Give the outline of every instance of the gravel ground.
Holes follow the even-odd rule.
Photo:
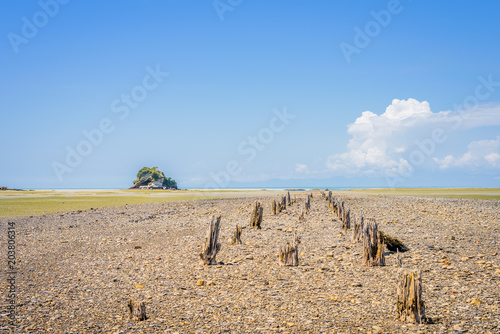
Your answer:
[[[0,220],[2,271],[7,268],[7,223],[15,223],[17,264],[16,284],[17,294],[17,329],[20,333],[332,333],[500,333],[500,201],[406,197],[369,196],[337,193],[356,214],[362,209],[367,217],[375,217],[381,230],[402,240],[411,250],[402,254],[403,268],[423,270],[423,298],[431,324],[407,324],[395,319],[396,281],[399,270],[395,254],[386,251],[386,267],[367,267],[361,266],[362,246],[352,242],[352,231],[344,232],[318,191],[314,192],[310,212],[303,223],[298,219],[306,193],[298,193],[296,203],[280,214],[271,216],[271,197],[258,198],[265,207],[261,231],[248,228],[251,209],[256,198],[209,200],[138,205]],[[221,265],[203,266],[198,258],[211,215],[222,215],[220,241],[222,247],[217,257]],[[294,229],[300,238],[298,267],[279,267],[277,260],[279,247],[291,239]],[[149,320],[137,322],[129,320],[127,304],[129,299],[145,302]],[[230,240],[236,225],[244,226],[241,245],[231,245]],[[7,332],[10,327],[4,302],[0,309],[0,331]],[[0,299],[7,300],[8,290],[6,275],[2,275]]]

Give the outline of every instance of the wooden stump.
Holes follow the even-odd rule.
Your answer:
[[[306,201],[305,204],[305,210],[306,214],[309,213],[310,207],[310,195],[307,195]]]
[[[254,228],[259,229],[261,228],[261,226],[263,215],[263,208],[260,203],[261,202],[255,202],[252,212],[250,222],[250,226]]]
[[[392,237],[381,231],[379,231],[381,237],[389,250],[392,251],[404,252],[409,251],[409,248],[405,245],[399,239]]]
[[[385,262],[383,250],[383,243],[379,242],[378,226],[375,219],[367,219],[363,229],[363,265],[368,266],[376,266],[385,265]]]
[[[374,260],[373,263],[374,266],[385,266],[385,250],[383,238],[381,236],[380,231],[377,232],[378,238],[377,252]]]
[[[130,319],[136,321],[142,321],[147,320],[145,302],[142,302],[138,303],[130,299],[128,303],[129,313]]]
[[[359,223],[356,222],[354,228],[353,237],[353,241],[356,243],[361,241],[362,239],[363,232],[364,228],[364,220],[363,213],[361,210],[361,215]]]
[[[425,314],[425,306],[422,297],[422,275],[421,271],[414,271],[408,272],[405,270],[400,272],[397,288],[397,299],[396,303],[398,319],[407,322],[425,323],[427,320]]]
[[[333,210],[335,215],[336,214],[339,219],[340,216],[340,209],[341,211],[340,201],[341,200],[337,199],[336,200],[332,198],[332,203],[334,210]]]
[[[220,225],[221,216],[216,217],[212,216],[212,217],[204,244],[203,251],[200,255],[200,257],[205,265],[215,265],[217,264],[216,260],[216,256],[220,249],[221,244],[217,242],[218,240]]]
[[[350,210],[346,210],[348,211],[344,211],[343,216],[341,222],[342,220],[342,229],[347,230],[349,230],[351,227],[351,221]]]
[[[278,208],[278,212],[280,213],[284,210],[285,210],[287,205],[286,204],[286,196],[284,196],[280,198],[277,203]]]
[[[273,215],[276,215],[276,205],[277,207],[276,202],[274,199],[272,202],[272,209],[271,211]]]
[[[232,242],[230,243],[235,244],[242,244],[241,238],[242,228],[237,225],[236,224],[236,228],[233,234]]]
[[[297,237],[296,236],[295,231],[293,234],[292,241],[288,243],[283,247],[280,248],[279,255],[279,262],[281,266],[298,266],[299,262],[298,261],[298,244],[299,242]]]
[[[305,211],[301,210],[301,213],[299,217],[299,221],[305,221],[304,212]]]
[[[292,203],[291,204],[291,199],[290,192],[288,192],[287,195],[287,204],[289,207]]]
[[[353,234],[353,242],[356,243],[360,241],[360,235],[361,237],[360,228],[360,223],[357,223],[357,221],[354,225]]]

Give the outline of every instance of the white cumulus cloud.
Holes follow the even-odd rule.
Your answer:
[[[351,138],[348,144],[346,152],[333,155],[327,158],[326,167],[332,173],[346,175],[369,175],[378,176],[390,174],[400,174],[402,169],[408,171],[418,165],[427,164],[437,164],[442,168],[448,168],[454,166],[478,166],[482,164],[492,167],[496,166],[500,163],[498,153],[498,140],[473,142],[469,147],[469,152],[460,157],[447,156],[441,159],[434,157],[434,150],[438,145],[446,140],[447,131],[455,131],[486,126],[500,125],[500,105],[487,104],[475,106],[473,110],[446,111],[432,112],[427,101],[420,101],[410,98],[406,100],[394,99],[382,114],[378,115],[370,111],[364,111],[352,124],[348,125],[347,131]],[[434,140],[433,131],[438,131],[441,141]],[[432,139],[434,144],[428,144]]]
[[[441,159],[434,158],[434,161],[438,164],[441,169],[446,169],[456,167],[476,168],[481,167],[500,169],[500,135],[495,140],[484,140],[474,141],[469,144],[467,152],[460,156],[456,157],[449,155]]]
[[[411,98],[407,100],[394,99],[391,105],[387,107],[383,114],[379,115],[367,110],[351,124],[348,127],[348,132],[352,137],[349,142],[347,152],[330,156],[327,161],[326,165],[332,171],[345,173],[374,175],[386,172],[396,172],[399,167],[409,163],[402,157],[414,140],[412,133],[416,134],[419,127],[432,122],[433,118],[442,117],[444,115],[432,113],[427,101],[420,102]]]

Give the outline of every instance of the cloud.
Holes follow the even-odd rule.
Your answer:
[[[307,165],[303,164],[301,164],[297,163],[295,166],[295,171],[298,173],[309,173],[309,169]]]
[[[443,168],[450,166],[466,165],[469,160],[478,166],[482,163],[495,167],[498,163],[498,150],[478,149],[495,141],[482,141],[472,147],[474,153],[470,152],[459,158],[448,156],[440,160],[433,158],[434,150],[438,142],[430,144],[434,131],[440,131],[442,142],[445,140],[447,132],[486,126],[500,125],[500,105],[486,104],[476,106],[470,110],[464,110],[432,112],[427,101],[420,101],[410,98],[406,100],[394,99],[382,114],[378,115],[370,111],[364,111],[353,123],[348,125],[347,131],[351,138],[348,144],[346,152],[328,157],[326,165],[329,172],[340,175],[364,176],[382,176],[390,174],[401,174],[402,170],[408,171],[417,166],[433,164],[437,163]]]
[[[348,132],[352,137],[348,144],[348,152],[331,156],[327,159],[326,166],[330,171],[351,174],[375,175],[387,172],[394,172],[402,165],[406,165],[407,161],[403,157],[412,141],[409,135],[410,130],[419,128],[422,124],[428,124],[438,114],[433,114],[427,101],[420,102],[411,98],[407,100],[394,99],[382,115],[378,115],[370,111],[365,111],[354,122],[348,126]]]
[[[441,169],[456,168],[478,168],[482,167],[496,169],[500,169],[500,135],[495,140],[483,140],[471,142],[468,146],[468,151],[459,157],[456,157],[449,155],[441,159],[434,158],[434,161],[438,164]]]

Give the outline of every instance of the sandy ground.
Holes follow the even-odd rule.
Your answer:
[[[12,222],[16,233],[16,328],[19,333],[351,333],[500,333],[500,248],[500,201],[483,200],[370,196],[338,193],[350,209],[376,219],[381,230],[402,240],[411,250],[402,254],[403,268],[423,270],[423,296],[430,324],[410,324],[397,321],[395,303],[398,268],[395,254],[386,251],[386,267],[365,267],[361,264],[362,244],[352,242],[352,231],[345,232],[318,192],[314,192],[311,210],[304,222],[299,222],[299,215],[304,206],[305,193],[297,194],[297,202],[279,215],[271,215],[271,202],[276,196],[146,204],[71,212],[60,214],[0,220],[2,272],[7,260],[7,228]],[[222,215],[220,241],[222,248],[217,257],[219,265],[203,266],[198,259],[211,215]],[[278,248],[291,239],[294,230],[299,237],[299,267],[282,267],[278,265]],[[148,321],[136,322],[129,319],[127,305],[129,299],[146,302]],[[261,231],[248,228],[252,204],[257,200],[264,204],[264,218]],[[241,245],[231,245],[230,240],[236,225],[244,226]],[[0,311],[0,328],[7,332],[10,328],[6,306],[2,304]],[[3,276],[0,291],[1,300],[7,300],[9,285]]]

